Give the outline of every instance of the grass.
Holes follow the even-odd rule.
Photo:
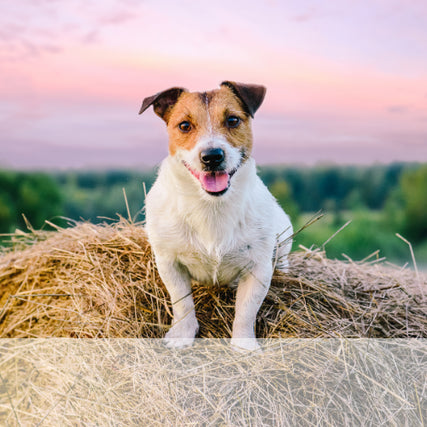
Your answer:
[[[347,226],[324,246],[324,250],[329,258],[345,259],[349,257],[353,259],[360,260],[364,258],[368,255],[379,250],[379,257],[386,257],[390,262],[399,263],[411,262],[411,257],[408,248],[401,240],[396,237],[394,230],[390,229],[384,225],[383,212],[378,212],[367,210],[359,211],[344,211],[337,215],[331,214],[327,214],[318,222],[296,237],[296,243],[308,247],[323,247],[323,245],[338,229],[350,221],[352,222]],[[310,216],[310,214],[305,214],[300,217],[298,223],[304,223]],[[420,251],[420,260],[424,259],[427,265],[427,257],[424,257],[422,251]]]

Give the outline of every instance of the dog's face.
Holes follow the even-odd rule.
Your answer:
[[[226,192],[230,186],[232,177],[251,154],[252,144],[251,118],[262,102],[265,94],[264,86],[247,85],[230,82],[222,82],[220,89],[202,93],[198,92],[191,93],[182,88],[173,88],[145,99],[140,110],[140,114],[152,104],[156,113],[166,122],[169,135],[169,153],[198,181],[205,192],[213,196],[220,196]]]

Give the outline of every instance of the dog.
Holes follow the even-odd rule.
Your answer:
[[[154,112],[166,122],[169,139],[169,155],[161,164],[156,181],[146,196],[146,232],[153,251],[159,274],[170,296],[173,309],[173,322],[163,341],[169,347],[184,347],[192,344],[198,331],[198,323],[191,291],[192,280],[204,284],[237,285],[235,316],[233,323],[231,345],[244,350],[259,350],[254,330],[257,313],[268,291],[274,268],[287,272],[288,264],[287,257],[292,245],[292,226],[289,218],[257,175],[255,162],[251,155],[253,142],[251,120],[263,101],[266,91],[264,86],[223,81],[218,89],[205,92],[189,92],[186,88],[174,87],[144,99],[139,114],[153,105]]]

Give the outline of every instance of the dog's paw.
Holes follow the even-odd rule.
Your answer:
[[[170,348],[182,348],[187,347],[192,345],[195,339],[196,334],[198,330],[198,323],[196,319],[194,318],[185,319],[185,318],[180,321],[174,324],[166,334],[163,341],[166,346]]]
[[[257,338],[232,338],[231,341],[231,346],[235,351],[242,352],[262,352],[262,350],[256,339]]]
[[[167,336],[166,335],[163,341],[166,347],[179,349],[192,346],[194,342],[195,338],[171,338]]]

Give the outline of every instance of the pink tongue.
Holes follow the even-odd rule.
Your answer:
[[[209,192],[220,192],[224,190],[228,187],[229,175],[227,172],[221,171],[220,172],[216,171],[217,172],[201,172],[199,179],[204,189]]]

